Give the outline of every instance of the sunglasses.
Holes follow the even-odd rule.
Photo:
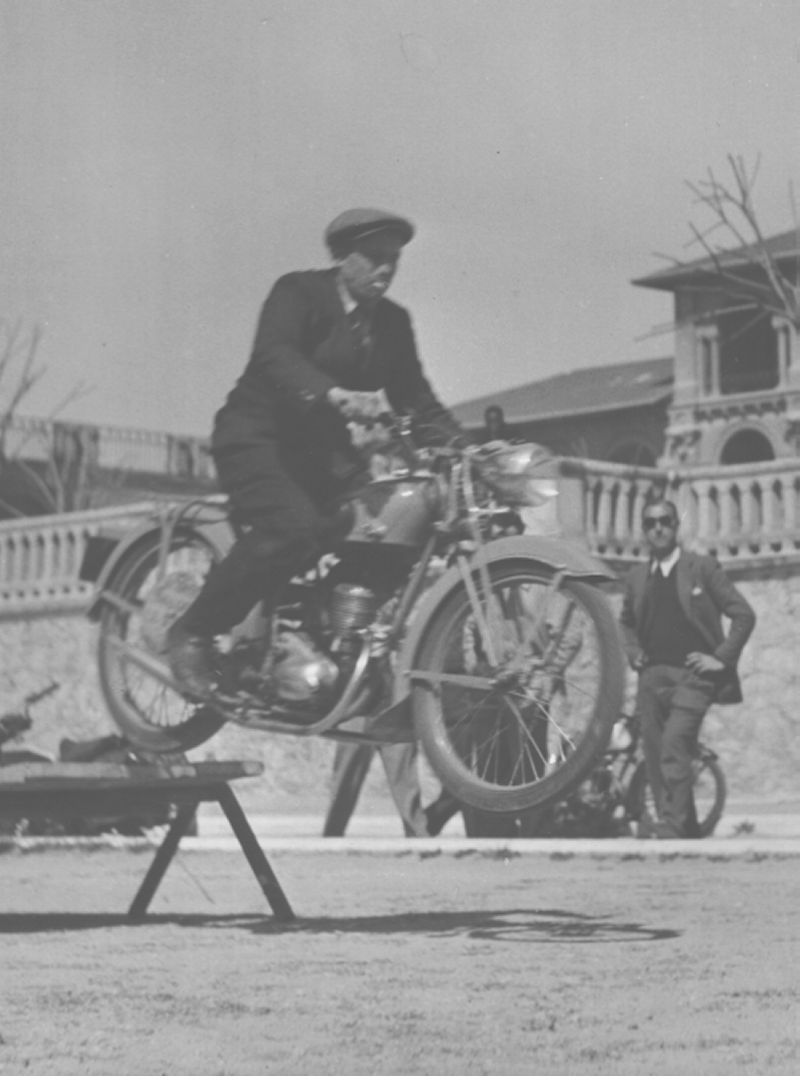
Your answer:
[[[653,529],[658,525],[674,529],[676,525],[676,521],[672,515],[666,514],[662,515],[654,516],[644,518],[642,522],[643,531],[648,531]]]

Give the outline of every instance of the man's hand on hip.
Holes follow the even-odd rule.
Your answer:
[[[692,652],[687,656],[686,663],[687,667],[693,672],[698,673],[714,673],[719,672],[725,669],[725,664],[712,655],[707,654],[700,652]]]

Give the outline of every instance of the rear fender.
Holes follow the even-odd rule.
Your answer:
[[[233,544],[234,535],[228,520],[195,526],[177,519],[174,512],[168,510],[152,516],[119,541],[104,562],[97,578],[96,590],[87,611],[88,619],[97,620],[102,612],[104,591],[113,587],[115,580],[139,554],[141,550],[156,540],[164,539],[170,530],[177,534],[196,534],[210,547],[217,559],[221,560]]]
[[[521,535],[498,539],[488,543],[476,552],[471,562],[473,568],[499,561],[523,559],[535,562],[556,574],[594,584],[610,582],[616,579],[615,574],[597,558],[582,549],[559,540],[530,535]],[[398,703],[409,695],[411,687],[409,672],[414,666],[417,654],[431,617],[455,589],[463,585],[462,574],[458,567],[450,567],[427,592],[415,613],[399,654],[394,687],[394,702]]]

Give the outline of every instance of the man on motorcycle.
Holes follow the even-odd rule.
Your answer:
[[[277,281],[263,305],[250,360],[215,420],[211,446],[220,485],[227,495],[239,537],[227,557],[210,572],[199,596],[168,632],[168,657],[172,672],[187,697],[203,701],[215,688],[213,637],[228,633],[261,600],[268,613],[291,576],[315,563],[336,531],[336,508],[365,481],[367,470],[351,440],[347,422],[375,418],[377,392],[382,389],[394,411],[414,417],[418,443],[441,443],[462,438],[461,429],[437,399],[422,371],[408,312],[384,296],[397,270],[401,251],[414,235],[414,226],[402,217],[376,209],[353,209],[340,214],[325,230],[325,240],[334,262],[333,268],[288,273]]]

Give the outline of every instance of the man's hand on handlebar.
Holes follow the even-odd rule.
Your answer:
[[[373,422],[386,413],[387,403],[385,395],[382,391],[372,392],[363,392],[347,390],[338,386],[334,386],[327,392],[327,400],[333,406],[349,421]]]

